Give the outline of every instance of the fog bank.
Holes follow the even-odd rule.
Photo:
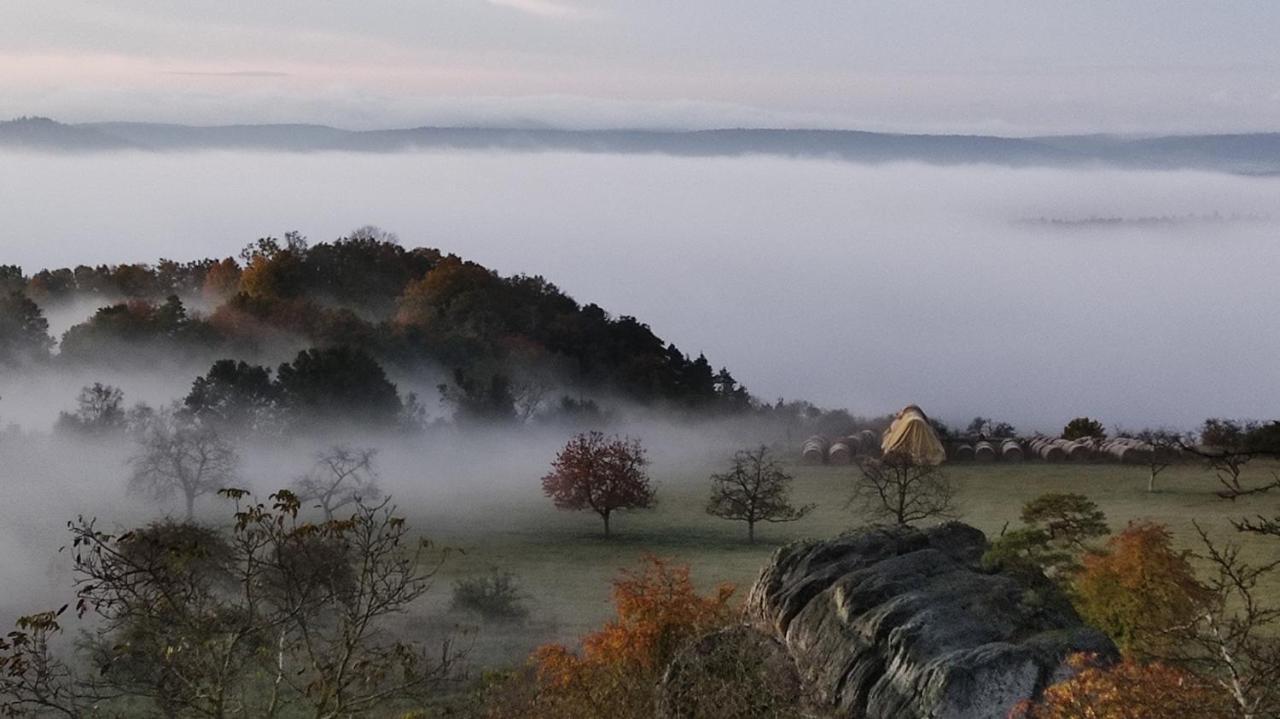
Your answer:
[[[47,266],[232,255],[257,236],[297,229],[318,242],[371,222],[398,233],[407,245],[438,246],[507,273],[543,274],[580,300],[648,321],[660,337],[726,366],[760,398],[797,397],[873,415],[913,402],[954,423],[980,413],[1009,421],[1026,430],[1056,428],[1073,415],[1090,414],[1111,425],[1194,424],[1207,415],[1270,417],[1280,405],[1280,338],[1265,313],[1280,297],[1273,275],[1280,262],[1274,218],[1280,217],[1280,180],[1200,173],[860,165],[765,158],[712,159],[560,154],[417,153],[384,156],[205,153],[160,156],[126,153],[77,158],[7,153],[0,160],[0,263],[21,263],[29,272]],[[1252,217],[1249,221],[1122,223],[1056,228],[1018,220],[1179,217],[1214,214]]]

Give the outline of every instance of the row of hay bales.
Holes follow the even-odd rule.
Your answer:
[[[880,451],[880,436],[872,430],[864,430],[844,437],[829,438],[819,435],[812,436],[803,442],[801,455],[804,462],[812,464],[850,464],[856,456],[877,456]]]
[[[1129,464],[1146,464],[1156,450],[1151,444],[1132,438],[1118,438],[1103,440],[1088,438],[1073,440],[1040,436],[1035,436],[1026,441],[1010,438],[955,443],[949,447],[948,458],[953,461],[995,462],[1020,462],[1026,459],[1036,459],[1048,462],[1085,461],[1113,461]],[[828,438],[817,434],[809,438],[802,444],[802,459],[809,464],[850,464],[856,456],[878,456],[880,452],[880,436],[872,430],[863,430],[845,437]]]
[[[1104,440],[1085,438],[1074,440],[1037,436],[1023,443],[1013,439],[986,441],[979,441],[973,444],[962,443],[952,447],[951,459],[963,461],[1021,461],[1027,457],[1050,462],[1081,461],[1115,461],[1131,464],[1142,464],[1148,462],[1155,450],[1152,445],[1133,438],[1119,438]]]
[[[1021,444],[1014,438],[1004,440],[981,440],[972,444],[962,443],[953,446],[950,455],[951,459],[957,461],[967,461],[990,462],[998,460],[1012,462],[1020,462],[1025,458],[1025,453]]]
[[[1099,441],[1094,441],[1094,450],[1097,455],[1129,464],[1146,464],[1154,457],[1158,460],[1164,462],[1174,461],[1193,457],[1193,455],[1178,448],[1166,446],[1156,446],[1138,439],[1125,437]]]

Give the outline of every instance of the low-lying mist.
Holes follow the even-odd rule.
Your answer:
[[[1280,397],[1280,334],[1270,330],[1269,309],[1280,297],[1274,276],[1280,261],[1274,218],[1280,217],[1280,180],[1203,173],[860,165],[770,158],[705,159],[557,154],[413,153],[390,155],[211,153],[176,155],[118,154],[91,156],[5,155],[0,165],[0,225],[5,228],[0,262],[22,264],[29,271],[48,266],[232,255],[255,237],[297,229],[319,241],[371,222],[398,233],[406,244],[438,246],[507,273],[543,274],[580,300],[647,321],[659,336],[726,366],[757,396],[799,398],[876,415],[915,401],[946,421],[961,422],[980,412],[1028,429],[1053,429],[1072,416],[1089,413],[1110,425],[1195,424],[1207,415],[1270,416]],[[1045,226],[1022,219],[1185,217],[1217,213],[1224,221]],[[0,396],[22,395],[17,378],[0,378]],[[80,385],[47,394],[65,407]]]
[[[377,489],[398,507],[416,531],[436,540],[472,542],[481,531],[499,521],[504,532],[531,532],[543,529],[556,511],[542,494],[540,479],[572,429],[551,426],[497,429],[436,426],[419,433],[380,434],[333,427],[308,435],[246,437],[233,443],[239,460],[234,480],[226,484],[249,491],[263,501],[274,491],[292,488],[305,474],[325,471],[317,460],[338,445],[374,450],[373,470]],[[5,562],[7,583],[0,595],[0,626],[7,626],[18,616],[64,603],[74,590],[67,523],[80,516],[95,520],[100,531],[120,533],[166,517],[183,517],[182,495],[160,500],[128,490],[133,459],[143,451],[137,437],[122,432],[100,437],[82,437],[14,424],[0,432],[0,483],[6,498],[0,505],[0,558]],[[705,479],[704,474],[741,446],[777,440],[776,432],[750,420],[682,420],[634,409],[609,429],[643,442],[659,493],[677,483]],[[195,501],[196,520],[216,526],[228,525],[234,505],[226,498],[206,494]],[[17,409],[7,396],[0,405]],[[151,388],[158,398],[164,383]],[[317,514],[308,502],[308,517]],[[128,401],[145,399],[125,394]]]

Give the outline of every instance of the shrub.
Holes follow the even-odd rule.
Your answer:
[[[1109,531],[1104,514],[1093,501],[1080,494],[1048,493],[1027,502],[1021,513],[1022,527],[1002,533],[991,545],[982,560],[987,566],[1042,573],[1062,583],[1079,569],[1079,557],[1090,549],[1089,541],[1106,535]]]
[[[1186,719],[1226,719],[1234,715],[1227,697],[1214,683],[1194,674],[1159,663],[1147,664],[1126,660],[1112,667],[1095,666],[1088,655],[1075,655],[1069,661],[1076,674],[1071,679],[1048,687],[1039,702],[1019,706],[1011,715],[1012,719]]]
[[[521,717],[528,719],[575,719],[582,717],[607,716],[616,719],[648,719],[654,715],[655,688],[659,676],[675,653],[700,636],[729,622],[731,614],[729,601],[735,590],[732,585],[722,584],[710,595],[700,595],[694,587],[687,565],[675,565],[658,557],[646,556],[638,570],[624,572],[614,583],[613,597],[617,616],[600,630],[584,637],[580,653],[561,645],[546,645],[534,651],[528,671],[518,673],[490,692],[486,717]]]
[[[451,608],[455,611],[472,613],[487,621],[520,621],[526,619],[529,612],[523,601],[525,596],[520,589],[518,579],[511,573],[492,568],[486,575],[461,579],[455,582]]]

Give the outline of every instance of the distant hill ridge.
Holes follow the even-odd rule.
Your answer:
[[[757,155],[818,158],[868,163],[910,161],[942,165],[983,163],[1017,167],[1106,166],[1140,169],[1194,169],[1254,175],[1280,174],[1280,133],[1197,135],[1139,138],[1105,135],[1054,136],[1019,138],[977,135],[901,134],[843,130],[769,129],[657,130],[575,130],[463,127],[423,127],[400,129],[355,131],[310,124],[275,124],[207,126],[121,122],[65,124],[46,118],[21,118],[0,123],[0,147],[66,152],[123,150],[173,151],[222,149],[297,152],[392,152],[439,149],[649,154],[702,157]]]

